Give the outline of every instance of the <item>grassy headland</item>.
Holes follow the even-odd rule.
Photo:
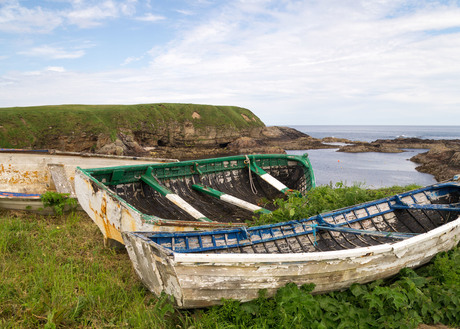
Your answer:
[[[224,305],[202,310],[182,311],[174,309],[167,296],[157,298],[147,291],[136,277],[127,253],[114,251],[103,247],[102,236],[97,227],[84,213],[71,214],[60,216],[43,216],[4,211],[0,211],[0,328],[106,328],[110,327],[119,328],[415,328],[421,323],[443,323],[454,327],[460,325],[460,248],[440,254],[428,265],[416,270],[405,270],[395,278],[366,285],[354,285],[347,291],[311,296],[312,285],[301,287],[289,285],[279,290],[274,298],[268,299],[261,294],[260,299],[244,304],[234,301],[226,301]],[[314,213],[400,192],[408,188],[397,187],[377,190],[365,190],[358,187],[326,186],[312,190],[310,199],[292,197],[282,205],[278,217],[304,215],[310,211]]]
[[[238,130],[254,127],[264,127],[262,121],[250,111],[241,107],[186,104],[164,104],[114,105],[66,105],[44,106],[0,108],[0,147],[8,148],[45,147],[55,138],[61,136],[71,136],[77,134],[84,134],[94,136],[103,134],[114,139],[120,131],[135,131],[144,130],[154,134],[158,131],[168,130],[171,125],[182,125],[187,121],[192,123],[195,128],[202,129],[210,126]]]

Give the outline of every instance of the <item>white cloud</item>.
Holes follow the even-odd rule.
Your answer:
[[[63,67],[57,66],[50,66],[45,69],[46,71],[62,73],[66,71]]]
[[[88,28],[100,25],[105,20],[111,18],[117,18],[120,14],[120,7],[112,1],[104,1],[96,5],[90,6],[79,6],[75,9],[66,13],[65,16],[70,23],[78,26],[82,28]]]
[[[49,59],[74,59],[79,58],[85,55],[85,50],[78,50],[68,51],[58,47],[53,47],[46,45],[39,47],[35,47],[26,51],[19,52],[20,55],[32,56],[39,57],[43,57]]]
[[[272,10],[266,6],[268,2],[248,2],[242,7],[228,6],[219,13],[214,13],[202,19],[202,23],[184,33],[181,39],[170,43],[166,49],[155,49],[150,52],[152,69],[179,80],[193,77],[197,86],[207,86],[211,96],[217,89],[228,90],[235,99],[249,99],[267,112],[268,103],[258,97],[286,101],[296,107],[309,104],[329,104],[334,98],[338,106],[348,103],[355,105],[361,103],[386,102],[417,106],[422,103],[451,105],[460,101],[454,80],[448,76],[460,78],[460,67],[457,60],[460,56],[459,34],[442,34],[442,30],[459,28],[460,24],[460,12],[457,7],[419,8],[414,12],[401,12],[394,18],[388,17],[395,9],[394,2],[388,6],[350,6],[350,2],[291,3],[286,10],[278,8]],[[372,118],[372,110],[363,115]],[[362,1],[366,5],[372,2]]]
[[[179,13],[186,16],[191,16],[196,14],[192,11],[188,10],[175,10]]]
[[[164,16],[154,15],[150,13],[147,14],[143,16],[136,17],[136,20],[148,22],[155,22],[160,20],[164,20],[165,18]]]
[[[138,57],[129,57],[125,59],[121,65],[124,66],[124,65],[128,65],[128,64],[142,60],[144,57],[145,56],[140,56]]]
[[[47,70],[31,77],[17,72],[1,80],[9,87],[0,89],[0,106],[52,103],[106,103],[187,102],[236,105],[250,108],[268,124],[317,123],[351,124],[355,123],[394,124],[395,115],[401,124],[433,124],[460,121],[458,83],[460,79],[460,33],[455,33],[460,27],[460,13],[457,5],[448,6],[416,1],[409,2],[416,7],[405,10],[406,0],[376,1],[332,1],[251,1],[227,2],[211,12],[201,12],[197,15],[181,18],[180,27],[185,26],[178,36],[165,45],[153,45],[147,55],[134,56],[125,58],[124,65],[149,57],[151,66],[141,69],[86,73]],[[80,26],[88,26],[125,13],[110,0],[91,7],[99,9],[80,16],[74,23]],[[81,48],[71,51],[56,47],[46,46],[32,49],[24,54],[54,58],[74,58],[85,55]],[[106,2],[114,5],[108,16],[99,16],[98,11]],[[80,1],[81,10],[90,8],[86,1]],[[54,94],[55,87],[59,85],[60,95]],[[33,90],[26,100],[21,97]],[[433,108],[439,113],[434,117]]]
[[[120,10],[123,15],[130,16],[134,15],[136,11],[136,6],[138,2],[137,0],[128,0],[123,3],[120,4]]]
[[[56,15],[53,11],[47,10],[40,7],[28,8],[19,5],[19,1],[4,1],[4,4],[0,8],[0,31],[11,33],[47,33],[53,30],[58,26],[62,24],[62,19],[60,15]]]
[[[81,28],[90,28],[101,25],[107,20],[127,16],[129,17],[135,15],[137,9],[138,1],[134,0],[115,1],[115,0],[94,1],[80,0],[75,0],[63,1],[64,4],[68,3],[70,6],[62,6],[58,9],[52,6],[45,8],[46,2],[39,5],[34,1],[28,6],[21,5],[20,0],[7,0],[0,2],[0,31],[11,33],[49,33],[59,27],[64,26],[69,24],[76,25]],[[146,18],[155,18],[147,16]]]

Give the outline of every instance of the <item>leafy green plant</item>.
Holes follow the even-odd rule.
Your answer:
[[[219,327],[230,328],[415,328],[422,323],[442,323],[456,327],[460,325],[460,250],[458,247],[446,253],[439,254],[430,265],[418,270],[404,269],[395,279],[379,280],[365,285],[353,284],[349,290],[321,295],[311,295],[314,285],[306,285],[299,287],[291,283],[278,290],[273,298],[266,298],[264,291],[261,291],[258,299],[245,303],[229,300],[225,301],[223,305],[214,307],[207,311],[198,312],[195,316],[197,327],[216,328],[213,324],[219,323]]]
[[[394,187],[373,190],[371,189],[364,189],[359,183],[352,186],[347,186],[339,182],[333,186],[332,184],[319,186],[308,192],[306,196],[302,197],[296,193],[292,193],[288,195],[287,199],[276,199],[274,203],[276,210],[269,214],[262,214],[248,223],[251,225],[260,225],[301,219],[316,215],[325,212],[393,195],[417,188],[417,185],[409,185],[405,187],[394,186]]]
[[[68,194],[55,192],[51,191],[47,191],[40,196],[40,198],[45,208],[48,207],[52,208],[56,215],[62,215],[65,209],[70,211],[75,210],[77,206],[77,202],[74,198],[70,198]]]

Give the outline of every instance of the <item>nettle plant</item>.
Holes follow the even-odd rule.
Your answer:
[[[61,193],[50,191],[41,194],[40,198],[45,208],[48,207],[52,209],[56,215],[62,215],[66,210],[71,211],[75,210],[77,206],[77,202],[74,198],[70,198],[69,193]]]

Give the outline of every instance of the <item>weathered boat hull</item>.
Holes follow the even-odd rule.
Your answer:
[[[449,215],[441,214],[446,212],[444,208],[412,209],[406,207],[430,203],[418,196],[413,199],[407,195],[401,199],[411,203],[403,209],[398,209],[394,199],[386,199],[327,214],[297,222],[289,222],[277,225],[244,229],[230,233],[218,232],[212,235],[204,232],[178,234],[134,232],[124,232],[123,237],[135,270],[142,281],[151,291],[158,295],[164,292],[173,296],[178,307],[183,308],[207,307],[221,303],[222,297],[245,301],[257,298],[259,289],[266,289],[269,297],[290,281],[298,284],[315,283],[314,294],[344,289],[355,283],[365,283],[397,274],[404,267],[412,268],[425,264],[437,253],[451,249],[460,242],[460,225],[459,208],[448,208]],[[406,222],[405,233],[391,235],[384,231],[385,227],[397,227],[398,217],[415,215],[420,224]],[[336,223],[328,228],[333,231],[313,229],[318,221]],[[425,223],[423,213],[428,214],[431,219]],[[346,243],[356,243],[355,247],[347,248]],[[377,219],[371,216],[379,208]],[[411,237],[410,231],[420,233]],[[354,232],[357,227],[362,235]],[[455,203],[459,198],[456,191]],[[299,246],[304,238],[305,245]],[[359,245],[370,244],[366,248]],[[271,235],[265,238],[269,231]]]
[[[39,194],[26,194],[20,193],[0,192],[0,208],[12,210],[21,210],[38,212],[44,209],[44,207]]]
[[[155,159],[87,154],[41,150],[40,151],[22,150],[0,149],[0,191],[5,193],[0,198],[0,208],[15,210],[20,210],[41,211],[43,205],[40,199],[40,195],[48,191],[64,193],[68,193],[71,197],[75,197],[74,186],[75,169],[77,166],[86,167],[104,167],[118,165],[128,165],[134,163],[153,163],[160,162],[162,159]]]
[[[265,170],[290,187],[304,193],[314,186],[314,175],[307,157],[280,155],[252,155],[200,160],[150,166],[146,165],[137,166],[90,169],[83,170],[78,167],[75,176],[75,187],[79,203],[98,226],[103,234],[106,242],[116,241],[124,244],[121,234],[124,231],[168,231],[172,232],[191,231],[198,229],[209,230],[243,225],[245,219],[251,219],[254,213],[245,209],[241,209],[195,190],[192,185],[218,186],[221,191],[227,189],[227,193],[235,192],[247,201],[257,204],[257,199],[283,195],[279,191],[258,177],[255,173],[251,174],[247,161],[253,163],[265,172]],[[203,216],[204,220],[193,217],[193,211],[188,212],[177,206],[176,195]],[[164,190],[170,191],[170,195],[161,194]],[[250,180],[256,190],[252,192]],[[158,181],[158,191],[153,188]],[[295,181],[294,187],[289,185],[291,181]]]

